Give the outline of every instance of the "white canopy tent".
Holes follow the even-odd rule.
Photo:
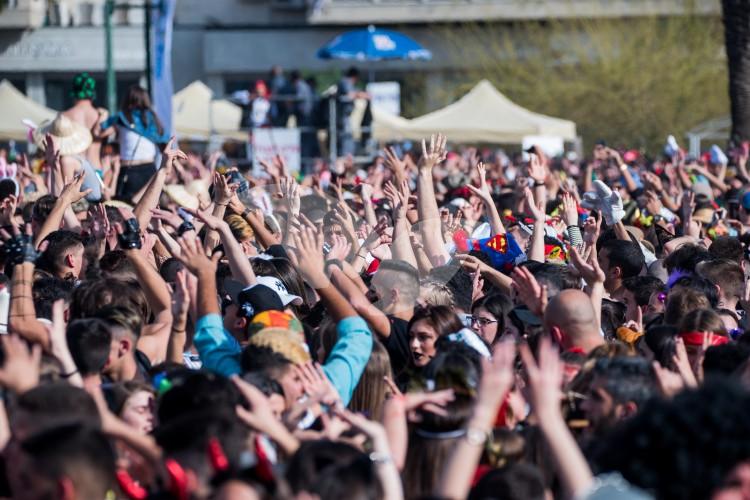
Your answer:
[[[487,80],[482,80],[472,90],[455,102],[443,108],[410,120],[378,114],[374,114],[374,137],[379,140],[399,140],[404,139],[417,140],[439,132],[446,134],[451,141],[473,143],[477,142],[519,144],[528,136],[541,136],[558,137],[566,141],[576,141],[576,127],[574,122],[548,116],[530,111],[512,102],[500,92]]]
[[[725,141],[730,137],[732,124],[731,117],[727,115],[722,117],[716,118],[700,124],[686,133],[689,143],[689,153],[695,157],[701,156],[701,145],[702,141]]]
[[[56,116],[57,112],[39,104],[26,96],[17,89],[7,80],[1,80],[0,85],[0,127],[0,140],[27,141],[29,128],[24,122],[39,126],[43,121],[52,119]]]
[[[226,100],[214,100],[212,91],[200,81],[194,81],[173,96],[173,124],[176,134],[181,138],[199,140],[209,140],[213,136],[218,136],[240,140],[247,140],[247,134],[239,131],[242,115],[242,108]]]

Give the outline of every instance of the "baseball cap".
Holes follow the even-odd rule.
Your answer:
[[[234,280],[227,279],[224,283],[225,290],[230,296],[232,300],[240,309],[243,316],[251,318],[262,312],[272,310],[277,310],[282,311],[285,306],[281,299],[274,289],[259,283],[246,287]]]
[[[282,310],[290,304],[296,305],[300,305],[304,302],[301,297],[289,293],[282,281],[277,278],[269,276],[258,276],[255,284],[247,287],[235,280],[227,279],[224,282],[224,287],[234,303],[246,309],[247,316],[252,317],[264,311],[271,310]]]

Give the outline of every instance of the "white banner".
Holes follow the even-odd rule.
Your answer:
[[[259,161],[264,161],[271,163],[273,159],[276,155],[280,155],[284,159],[290,173],[295,173],[299,171],[301,167],[300,132],[298,128],[257,128],[252,130],[253,176],[259,176],[263,173]]]
[[[397,82],[373,82],[367,84],[366,90],[371,95],[371,105],[373,109],[377,109],[386,113],[397,116],[400,116],[400,84]]]
[[[152,98],[154,108],[165,130],[172,134],[172,109],[173,85],[171,60],[173,24],[176,0],[161,0],[153,11],[153,51],[151,81]]]

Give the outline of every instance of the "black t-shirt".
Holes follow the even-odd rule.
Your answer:
[[[385,344],[387,350],[391,361],[391,365],[395,376],[397,377],[403,372],[411,366],[411,351],[409,346],[408,327],[408,322],[402,319],[391,316],[388,316],[391,326],[391,332]]]

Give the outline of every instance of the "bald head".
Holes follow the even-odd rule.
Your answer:
[[[545,311],[544,320],[545,329],[558,339],[564,348],[569,348],[574,346],[582,348],[587,351],[603,342],[593,306],[591,300],[587,294],[577,289],[569,289],[560,292],[550,300]]]

